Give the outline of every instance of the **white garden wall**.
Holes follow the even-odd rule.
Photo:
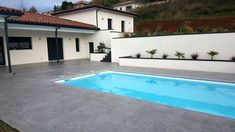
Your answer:
[[[219,52],[219,56],[215,56],[215,59],[219,59],[226,60],[230,59],[233,56],[235,56],[235,33],[218,33],[214,34],[203,34],[185,35],[163,36],[146,37],[126,38],[120,38],[112,39],[111,43],[112,51],[112,62],[119,62],[119,57],[133,55],[140,52],[143,57],[149,57],[145,50],[158,49],[158,50],[157,54],[153,57],[159,57],[161,58],[164,53],[168,54],[170,58],[176,58],[174,55],[176,51],[180,51],[185,53],[185,57],[190,58],[191,53],[198,53],[199,55],[199,59],[208,59],[210,58],[207,53],[207,52],[212,50],[217,51]]]
[[[168,60],[160,59],[142,59],[132,58],[134,59],[128,58],[120,58],[119,61],[119,65],[122,66],[144,67],[153,68],[173,69],[180,70],[202,71],[208,72],[212,72],[231,73],[235,74],[235,64],[234,62],[216,61],[200,61],[182,60],[172,60],[166,59]]]
[[[90,56],[90,61],[100,61],[108,54],[106,53],[91,53]]]

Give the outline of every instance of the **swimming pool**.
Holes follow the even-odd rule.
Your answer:
[[[73,78],[66,80],[57,81],[57,83],[62,83],[66,85],[94,90],[98,91],[105,92],[142,100],[158,103],[185,109],[208,113],[221,116],[235,119],[235,84],[231,83],[227,83],[208,81],[202,81],[198,80],[177,78],[160,76],[149,75],[129,73],[108,71],[109,72],[105,72],[78,77]]]

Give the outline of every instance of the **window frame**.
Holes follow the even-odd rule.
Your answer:
[[[9,50],[32,50],[33,49],[32,42],[32,37],[22,37],[16,36],[18,37],[12,36],[14,37],[8,37],[9,43]],[[29,44],[28,48],[23,48],[22,44],[21,46],[19,45],[23,43],[28,43]],[[18,46],[17,47],[11,46],[12,43],[16,43]],[[27,39],[25,41],[22,39]],[[28,39],[30,40],[27,40]],[[12,47],[14,48],[11,48]]]
[[[126,6],[126,11],[129,11],[133,9],[132,6]]]

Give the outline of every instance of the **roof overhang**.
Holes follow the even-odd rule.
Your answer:
[[[3,11],[0,11],[0,15],[10,16],[8,15],[13,16],[20,16],[24,13],[19,11],[19,12]]]
[[[9,23],[8,25],[8,29],[24,30],[28,30],[41,31],[55,31],[55,30],[57,27],[59,32],[79,33],[89,34],[93,34],[97,32],[99,30],[94,30],[84,29],[78,28],[64,27],[60,27],[58,28],[58,26],[48,26],[38,25],[22,24]],[[0,25],[0,28],[3,28],[3,25]]]
[[[121,14],[131,16],[135,17],[133,16],[139,16],[136,14],[132,13],[118,10],[103,6],[97,5],[91,5],[89,6],[82,7],[80,8],[72,9],[61,11],[56,12],[52,13],[52,15],[57,16],[63,16],[63,15],[72,13],[81,11],[85,11],[91,9],[89,10],[94,9],[96,9],[94,10],[99,9],[105,10],[107,11]]]

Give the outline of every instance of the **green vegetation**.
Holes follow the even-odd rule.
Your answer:
[[[178,59],[182,59],[180,58],[184,59],[185,57],[183,52],[176,51],[175,56],[177,56]]]
[[[232,56],[231,59],[231,61],[235,62],[235,56]]]
[[[66,0],[62,2],[61,5],[54,5],[54,11],[58,11],[63,10],[72,9],[73,7],[73,3],[71,2],[67,2]]]
[[[157,52],[157,49],[151,49],[153,50],[145,51],[152,56],[150,57],[153,58],[154,54],[158,53]]]
[[[211,56],[211,60],[213,60],[214,56],[220,54],[216,51],[211,51],[206,53]]]
[[[97,51],[100,53],[104,53],[104,49],[106,48],[105,43],[102,42],[98,44],[100,45],[97,46]]]
[[[1,120],[0,121],[0,132],[20,132],[18,130],[12,127],[6,123]]]
[[[235,15],[235,0],[176,0],[165,4],[148,6],[148,7],[139,8],[139,9],[135,11],[139,16],[135,18],[135,22],[158,20],[175,20],[191,18],[203,17],[212,16],[230,16]]]
[[[163,54],[162,57],[163,59],[167,59],[169,55],[167,54]]]
[[[192,54],[191,55],[192,60],[197,60],[199,55],[196,53]]]
[[[120,2],[120,0],[92,0],[91,3],[93,4],[97,4],[106,6],[110,6],[109,7]]]

